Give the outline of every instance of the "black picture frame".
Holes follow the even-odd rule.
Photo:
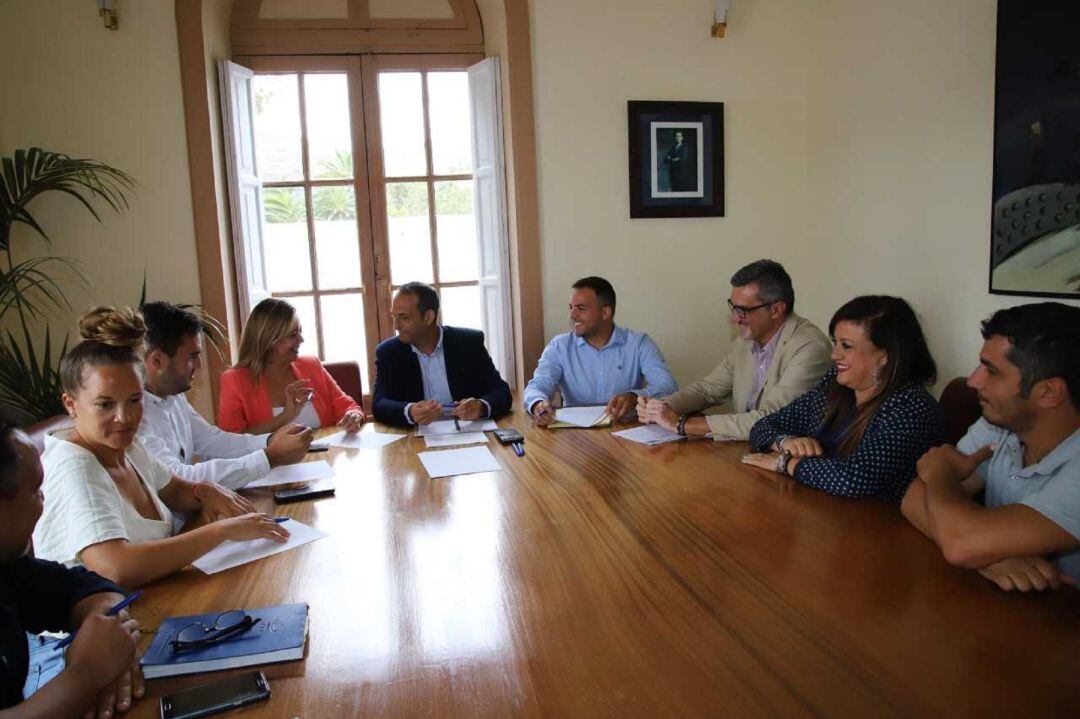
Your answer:
[[[629,193],[631,218],[719,217],[725,216],[724,195],[724,102],[660,101],[629,100],[628,105]]]
[[[1080,298],[1080,156],[1080,47],[1074,38],[1080,22],[1080,4],[1071,0],[998,0],[995,83],[994,150],[988,278],[990,294],[1075,299]]]

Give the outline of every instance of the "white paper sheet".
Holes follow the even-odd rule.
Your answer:
[[[291,533],[287,542],[282,544],[269,539],[260,539],[240,542],[226,541],[193,562],[193,566],[207,574],[213,574],[219,572],[295,548],[322,538],[328,535],[305,524],[289,519],[281,525]]]
[[[323,438],[319,441],[328,445],[353,449],[375,449],[383,447],[408,436],[404,434],[381,433],[372,431],[363,431],[350,435],[343,431]]]
[[[482,432],[466,432],[458,433],[454,433],[441,435],[429,435],[425,436],[425,443],[428,448],[442,447],[483,443],[487,442],[487,436]]]
[[[243,488],[253,488],[273,486],[333,477],[334,473],[330,464],[323,460],[311,462],[304,462],[276,467],[271,469],[265,477],[257,479],[247,484]]]
[[[581,427],[591,427],[599,423],[602,418],[607,414],[605,406],[586,406],[582,407],[570,407],[558,408],[556,411],[556,421],[574,425]]]
[[[467,433],[491,431],[497,429],[497,424],[492,420],[459,421],[460,427],[459,431],[455,426],[453,420],[439,420],[426,425],[422,425],[417,428],[417,436],[441,435],[455,433]]]
[[[500,471],[502,468],[487,446],[417,453],[419,458],[432,478],[463,475],[493,471]]]
[[[656,445],[679,440],[684,438],[679,435],[655,424],[650,424],[611,433],[612,435],[618,437],[638,443],[649,445]]]

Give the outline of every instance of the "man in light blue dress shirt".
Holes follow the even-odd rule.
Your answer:
[[[918,479],[910,485],[901,509],[910,522],[939,545],[947,562],[976,570],[1003,589],[1042,590],[1080,581],[1080,309],[1051,301],[1000,310],[982,325],[984,341],[978,366],[968,379],[968,385],[977,391],[983,414],[954,448],[947,445],[930,450],[918,463]],[[985,487],[985,501],[981,505],[972,497]]]
[[[599,277],[586,277],[574,283],[569,315],[573,331],[555,337],[544,350],[532,379],[525,388],[523,406],[541,427],[554,422],[555,412],[551,401],[556,388],[561,392],[563,406],[606,406],[608,415],[617,420],[634,412],[639,396],[662,396],[675,392],[677,386],[658,347],[646,334],[615,326],[616,295],[610,283]]]

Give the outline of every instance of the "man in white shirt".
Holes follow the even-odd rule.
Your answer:
[[[271,435],[251,435],[226,432],[210,424],[191,406],[183,394],[191,387],[195,372],[201,367],[201,345],[202,323],[193,313],[165,302],[154,302],[145,304],[142,311],[147,330],[147,345],[144,411],[137,438],[149,452],[161,461],[178,477],[195,482],[215,482],[235,490],[268,473],[271,467],[297,462],[305,457],[312,439],[311,429],[295,424],[287,425]]]

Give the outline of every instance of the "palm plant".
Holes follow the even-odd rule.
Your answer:
[[[76,199],[100,222],[101,218],[91,201],[100,201],[116,212],[127,210],[128,204],[126,194],[134,189],[135,179],[122,171],[95,160],[74,158],[35,147],[27,150],[16,150],[13,157],[3,157],[0,179],[0,252],[5,257],[0,266],[0,321],[10,311],[17,313],[21,342],[9,328],[0,340],[0,411],[17,421],[28,423],[62,412],[56,365],[66,350],[67,338],[54,358],[47,322],[45,326],[44,348],[39,352],[29,327],[30,320],[43,316],[46,307],[71,308],[62,285],[65,280],[86,284],[86,277],[72,259],[47,255],[16,262],[12,253],[11,234],[14,227],[20,224],[30,227],[51,250],[51,239],[27,207],[39,195],[52,191],[64,193]]]

